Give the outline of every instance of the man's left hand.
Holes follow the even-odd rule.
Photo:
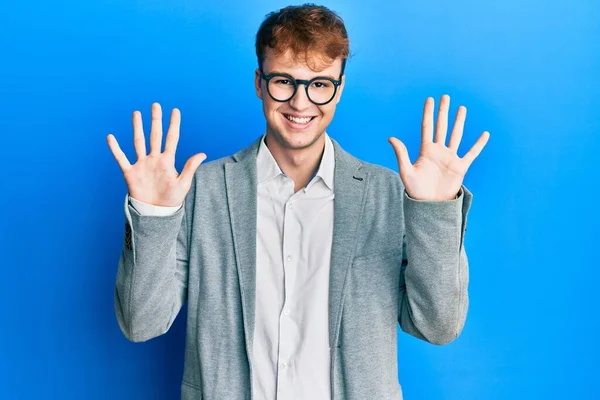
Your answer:
[[[448,125],[448,111],[451,98],[447,95],[443,95],[440,104],[437,121],[435,141],[433,138],[433,121],[434,99],[430,97],[425,102],[422,124],[422,136],[419,156],[413,165],[411,164],[406,146],[398,139],[392,136],[389,140],[395,151],[398,161],[400,176],[407,192],[410,197],[417,200],[438,201],[452,200],[456,197],[461,187],[465,175],[469,167],[485,146],[489,138],[489,132],[484,131],[468,152],[461,158],[456,154],[462,137],[466,115],[466,109],[463,105],[459,107],[448,146],[445,145]]]

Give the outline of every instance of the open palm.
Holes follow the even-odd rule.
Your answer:
[[[459,191],[467,171],[469,167],[485,146],[489,138],[489,133],[485,130],[473,146],[462,158],[456,154],[462,137],[466,115],[466,110],[464,106],[459,107],[448,145],[445,146],[448,126],[448,112],[450,100],[449,95],[444,95],[441,100],[437,118],[435,141],[433,137],[433,120],[434,100],[430,97],[426,100],[423,114],[420,153],[415,163],[411,164],[406,146],[397,138],[391,137],[389,141],[394,149],[398,160],[400,176],[407,192],[411,198],[419,200],[440,201],[454,199]]]
[[[107,138],[108,144],[115,158],[122,170],[128,186],[129,195],[133,198],[142,202],[158,206],[177,206],[181,204],[190,188],[193,176],[198,167],[206,158],[206,153],[199,153],[191,157],[186,163],[180,175],[175,168],[175,155],[180,133],[180,127],[181,115],[179,109],[173,109],[163,152],[161,154],[161,146],[163,133],[162,124],[162,112],[160,104],[154,103],[152,107],[152,121],[150,137],[151,152],[147,155],[145,140],[142,125],[141,113],[136,110],[133,114],[134,144],[138,160],[132,166],[121,149],[115,137],[110,133]]]

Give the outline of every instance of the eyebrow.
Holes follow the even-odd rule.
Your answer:
[[[340,78],[336,78],[330,75],[318,75],[305,80],[311,81],[309,80],[316,78],[328,78],[336,81]],[[280,74],[292,76],[294,79],[299,80],[291,74],[281,71],[272,71],[264,75]]]

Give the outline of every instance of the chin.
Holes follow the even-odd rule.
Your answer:
[[[278,142],[282,147],[290,149],[295,149],[297,150],[307,148],[313,145],[324,134],[324,130],[313,129],[307,132],[288,130],[284,129],[271,129],[271,134]]]

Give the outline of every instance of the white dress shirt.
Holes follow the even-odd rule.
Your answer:
[[[326,136],[325,150],[317,173],[306,187],[294,193],[294,181],[282,172],[262,139],[257,158],[257,243],[255,328],[253,346],[253,383],[255,399],[300,400],[330,399],[330,369],[328,303],[330,262],[333,227],[334,193],[333,188],[334,164],[334,151],[332,141]]]
[[[334,170],[335,162],[333,144],[325,132],[325,148],[318,171],[306,187],[294,193],[295,182],[283,173],[262,138],[257,157],[256,297],[252,368],[253,399],[258,400],[330,400],[330,359],[328,314],[330,261],[333,229],[334,201]],[[171,215],[182,206],[170,207],[154,206],[129,198],[133,207],[142,215]]]

